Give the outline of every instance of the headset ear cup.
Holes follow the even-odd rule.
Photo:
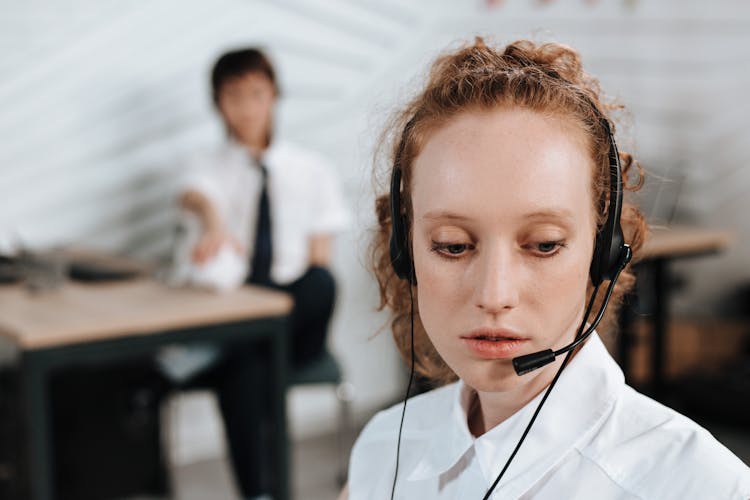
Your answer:
[[[597,233],[595,247],[590,269],[590,278],[594,286],[601,284],[605,280],[612,279],[630,259],[623,263],[624,254],[627,250],[622,232],[618,224],[608,239],[605,232],[601,232]]]
[[[401,169],[394,166],[391,182],[390,199],[391,221],[391,234],[389,244],[390,260],[395,273],[399,278],[407,280],[411,283],[415,285],[415,280],[408,242],[408,226],[401,212]]]
[[[606,279],[611,279],[621,271],[630,259],[624,260],[626,255],[629,251],[629,246],[624,241],[624,237],[618,221],[618,225],[615,229],[608,251],[608,260],[606,270]]]
[[[608,120],[602,116],[602,125],[609,137],[609,150],[608,154],[610,179],[609,183],[610,189],[608,217],[601,229],[597,232],[594,251],[590,269],[590,276],[592,283],[596,286],[600,284],[605,280],[612,280],[627,262],[623,263],[623,254],[629,252],[629,247],[625,244],[620,222],[622,209],[623,191],[622,172],[618,149]]]
[[[604,278],[602,270],[602,254],[603,256],[602,247],[602,233],[598,232],[596,235],[594,252],[593,252],[590,270],[590,275],[591,281],[594,286],[597,286],[601,284]]]
[[[402,243],[398,242],[397,236],[392,233],[390,243],[390,253],[391,263],[395,273],[399,278],[404,279],[411,280],[411,262],[408,254],[404,251]]]

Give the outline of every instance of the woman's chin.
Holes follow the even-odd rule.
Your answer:
[[[513,390],[526,382],[526,377],[521,377],[516,374],[514,369],[510,360],[504,360],[502,361],[475,362],[468,366],[458,370],[454,370],[464,383],[478,392],[505,392]]]

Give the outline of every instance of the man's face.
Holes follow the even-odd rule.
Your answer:
[[[276,99],[276,93],[274,85],[266,75],[260,72],[251,72],[242,76],[229,79],[223,83],[219,91],[217,103],[219,111],[233,136],[246,145],[261,149],[267,146],[266,142],[271,124],[273,109]]]

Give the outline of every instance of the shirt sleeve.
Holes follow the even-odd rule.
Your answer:
[[[205,196],[219,213],[224,213],[225,198],[219,177],[215,171],[208,165],[204,162],[198,161],[188,162],[186,172],[178,185],[179,196],[188,191],[195,191]]]
[[[316,187],[314,193],[316,211],[312,218],[310,230],[311,234],[329,234],[343,232],[350,224],[350,212],[345,202],[339,180],[329,166],[321,162],[317,162],[315,183]]]

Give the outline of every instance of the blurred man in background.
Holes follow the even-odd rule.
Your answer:
[[[223,289],[245,283],[283,290],[293,296],[294,306],[290,323],[290,347],[293,367],[299,367],[322,354],[335,299],[335,282],[329,270],[333,235],[346,227],[348,216],[338,182],[325,161],[317,155],[293,145],[273,140],[273,114],[279,91],[274,69],[267,57],[258,49],[249,48],[226,53],[217,60],[212,73],[213,100],[229,135],[226,143],[213,152],[194,159],[178,201],[192,221],[194,237],[186,239],[187,281]],[[190,384],[213,387],[218,395],[236,477],[244,498],[261,497],[266,490],[264,464],[269,462],[262,440],[263,416],[267,400],[263,395],[264,353],[257,345],[249,344],[219,354],[219,360]]]

